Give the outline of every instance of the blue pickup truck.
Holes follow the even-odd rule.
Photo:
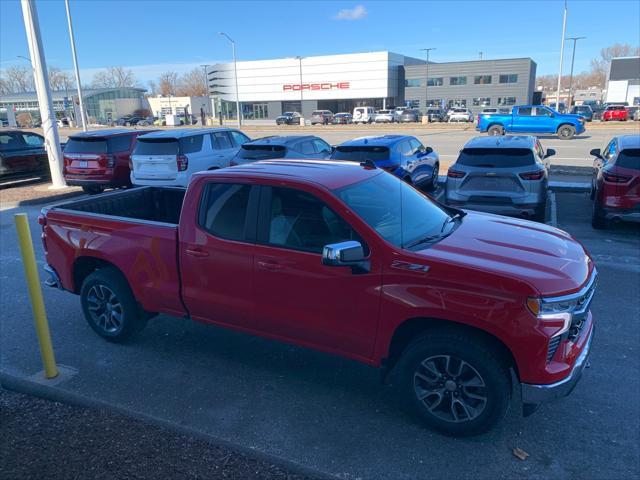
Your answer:
[[[501,135],[509,133],[557,134],[560,139],[569,139],[585,131],[585,120],[583,116],[572,114],[562,114],[548,107],[539,105],[514,106],[511,114],[479,114],[476,129],[481,132],[486,132],[490,135]]]

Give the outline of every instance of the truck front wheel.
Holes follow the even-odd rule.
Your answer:
[[[456,436],[466,436],[479,434],[488,431],[504,417],[509,407],[511,389],[509,372],[494,349],[480,338],[454,332],[432,332],[417,338],[407,347],[398,364],[401,385],[405,397],[416,411],[429,426],[447,435]]]
[[[504,130],[502,126],[498,125],[492,125],[487,131],[488,135],[493,136],[500,136],[504,134]]]
[[[576,132],[575,127],[574,127],[570,125],[563,125],[558,129],[557,133],[559,138],[564,139],[570,139],[574,137]]]
[[[108,267],[97,270],[87,276],[82,285],[80,294],[82,307],[85,318],[94,331],[109,341],[118,343],[123,342],[144,328],[147,317],[145,313],[138,305],[125,278],[117,269]]]

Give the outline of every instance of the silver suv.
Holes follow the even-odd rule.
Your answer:
[[[327,125],[333,122],[334,115],[331,111],[327,110],[317,110],[312,113],[310,121],[311,125],[320,124]]]
[[[467,142],[456,161],[448,171],[445,189],[445,201],[448,205],[499,214],[531,218],[541,222],[545,220],[549,167],[548,157],[555,155],[555,150],[549,149],[545,152],[535,136],[514,136],[508,135],[500,137],[476,137]]]

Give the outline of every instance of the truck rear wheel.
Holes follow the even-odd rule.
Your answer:
[[[147,317],[145,313],[138,305],[125,278],[116,268],[102,268],[91,273],[83,282],[80,294],[82,307],[85,318],[93,330],[98,334],[109,341],[118,343],[126,341],[134,334],[142,330],[146,324]]]
[[[511,389],[509,372],[494,349],[480,338],[475,338],[460,332],[433,332],[417,338],[407,347],[399,361],[398,368],[403,395],[428,425],[444,434],[454,436],[466,436],[479,434],[488,431],[504,417],[509,407]]]
[[[564,139],[570,139],[574,137],[576,132],[575,127],[574,127],[570,125],[563,125],[558,129],[557,133],[559,138]]]
[[[487,131],[488,135],[493,136],[500,136],[504,134],[504,130],[502,126],[498,125],[492,125]]]

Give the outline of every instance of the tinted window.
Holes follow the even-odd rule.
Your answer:
[[[230,138],[226,132],[217,132],[213,134],[214,144],[216,149],[228,149],[233,148]]]
[[[229,132],[236,146],[238,146],[242,145],[250,140],[247,136],[240,132],[236,131],[231,131]]]
[[[268,159],[283,158],[286,152],[286,147],[279,145],[266,145],[244,144],[239,150],[236,158],[251,160],[263,160]]]
[[[387,147],[375,146],[338,146],[331,156],[332,159],[341,160],[347,160],[361,162],[366,160],[379,161],[384,161],[389,159],[389,150]]]
[[[207,184],[201,206],[200,225],[214,236],[230,240],[244,240],[247,211],[251,186],[236,184]]]
[[[321,253],[324,246],[328,244],[349,240],[360,240],[348,224],[320,200],[312,195],[298,190],[285,188],[273,188],[271,203],[267,242],[272,245],[299,250]]]
[[[550,117],[552,114],[552,112],[545,108],[539,107],[538,106],[535,110],[535,115],[538,116],[546,116]]]
[[[411,156],[413,152],[413,150],[409,141],[407,140],[400,142],[400,143],[398,147],[399,152],[404,156]]]
[[[331,148],[327,143],[320,139],[314,139],[313,142],[318,153],[329,153],[331,152]]]
[[[104,138],[75,138],[71,137],[68,140],[64,149],[65,153],[93,153],[98,154],[103,153],[107,153],[107,140]]]
[[[135,155],[177,155],[179,152],[179,145],[177,139],[167,138],[161,138],[147,139],[139,137],[136,142],[133,153]],[[67,142],[67,148],[69,145]]]
[[[123,135],[114,137],[108,139],[108,148],[109,152],[124,152],[129,150],[131,143],[131,135]]]
[[[305,142],[301,142],[295,146],[295,150],[301,153],[302,154],[308,155],[312,155],[316,153],[312,142],[310,141],[303,141]]]
[[[421,150],[423,147],[423,146],[417,139],[413,138],[409,140],[410,141],[412,149],[412,153],[414,154]]]
[[[194,153],[201,151],[204,137],[203,135],[194,135],[191,136],[180,138],[179,144],[181,153],[185,154]]]
[[[339,198],[382,237],[396,246],[403,247],[429,235],[438,235],[443,229],[443,225],[449,217],[443,210],[415,189],[390,174],[382,173],[369,180],[344,187],[335,192]]]
[[[24,140],[19,134],[13,133],[2,133],[0,136],[0,150],[8,150],[20,148],[25,146]]]
[[[32,146],[43,146],[44,144],[44,138],[38,135],[29,133],[26,133],[22,135],[24,140],[27,145]]]
[[[466,166],[491,168],[512,167],[520,167],[534,164],[535,160],[532,151],[524,148],[520,149],[508,148],[464,148],[461,152],[456,162],[457,164]]]
[[[616,160],[615,165],[619,167],[640,170],[640,149],[626,149],[621,151]]]
[[[518,108],[518,115],[523,116],[531,116],[532,114],[532,108],[530,107],[522,107]]]

